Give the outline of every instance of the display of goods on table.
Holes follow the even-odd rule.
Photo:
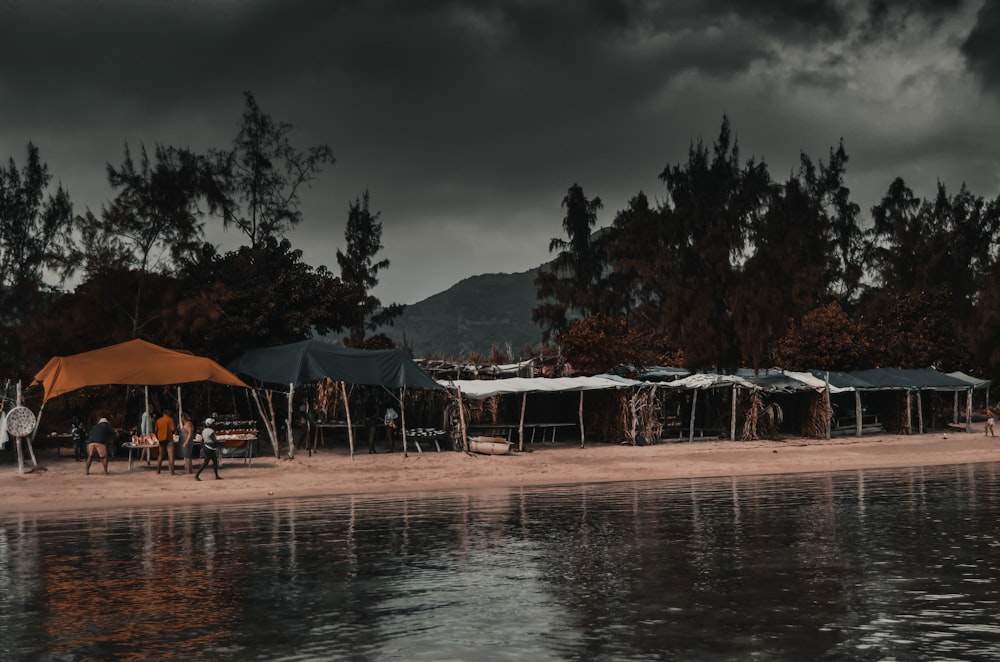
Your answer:
[[[131,441],[133,448],[144,448],[159,447],[159,441],[155,434],[148,434],[144,435],[133,435]]]

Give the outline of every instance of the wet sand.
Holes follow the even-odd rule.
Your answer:
[[[249,466],[240,458],[225,459],[219,482],[208,468],[198,482],[179,465],[177,475],[171,476],[166,468],[158,475],[153,464],[137,461],[130,472],[127,458],[114,458],[106,476],[97,462],[85,476],[83,463],[67,457],[58,458],[54,449],[36,451],[39,467],[24,464],[31,473],[19,474],[15,452],[5,452],[0,463],[0,513],[106,509],[163,504],[219,503],[349,494],[383,494],[425,492],[448,489],[470,489],[663,479],[802,473],[1000,461],[1000,437],[985,438],[980,425],[972,432],[939,432],[922,435],[876,435],[825,440],[799,439],[744,442],[715,441],[673,442],[644,447],[595,442],[582,449],[578,443],[536,443],[526,447],[526,451],[503,456],[473,455],[451,451],[417,451],[369,454],[364,450],[351,459],[344,442],[331,443],[311,456],[298,449],[294,459],[277,459],[269,445]]]

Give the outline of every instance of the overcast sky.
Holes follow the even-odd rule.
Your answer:
[[[96,211],[111,197],[104,165],[121,163],[124,144],[227,148],[238,130],[246,90],[253,92],[263,112],[294,126],[290,139],[298,148],[327,143],[338,159],[304,195],[305,221],[289,236],[310,264],[336,268],[335,250],[343,247],[348,204],[369,189],[372,209],[382,211],[384,255],[392,261],[376,293],[386,302],[415,303],[475,273],[524,271],[547,260],[549,238],[563,236],[561,199],[574,182],[605,203],[598,225],[607,225],[639,190],[659,201],[665,196],[658,175],[666,165],[685,162],[692,139],[715,140],[723,115],[729,116],[744,158],[763,159],[778,180],[795,169],[800,151],[823,161],[842,138],[849,156],[848,183],[865,216],[898,175],[920,196],[931,197],[939,180],[953,193],[965,182],[973,193],[994,199],[1000,189],[1000,1],[965,0],[0,0],[0,156],[24,165],[26,143],[33,141],[78,208]],[[240,245],[242,236],[212,234],[224,251]]]

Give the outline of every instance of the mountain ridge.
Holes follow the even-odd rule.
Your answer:
[[[525,344],[535,347],[541,344],[541,328],[531,320],[531,311],[536,303],[535,278],[541,266],[522,272],[481,274],[462,279],[447,289],[406,307],[393,326],[385,326],[378,330],[395,342],[412,348],[415,358],[433,358],[444,357],[458,359],[474,354],[489,354],[494,346],[519,357]]]

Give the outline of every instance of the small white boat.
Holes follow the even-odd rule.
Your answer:
[[[482,454],[493,455],[504,455],[509,453],[511,443],[502,437],[495,437],[473,436],[468,438],[469,451]]]

